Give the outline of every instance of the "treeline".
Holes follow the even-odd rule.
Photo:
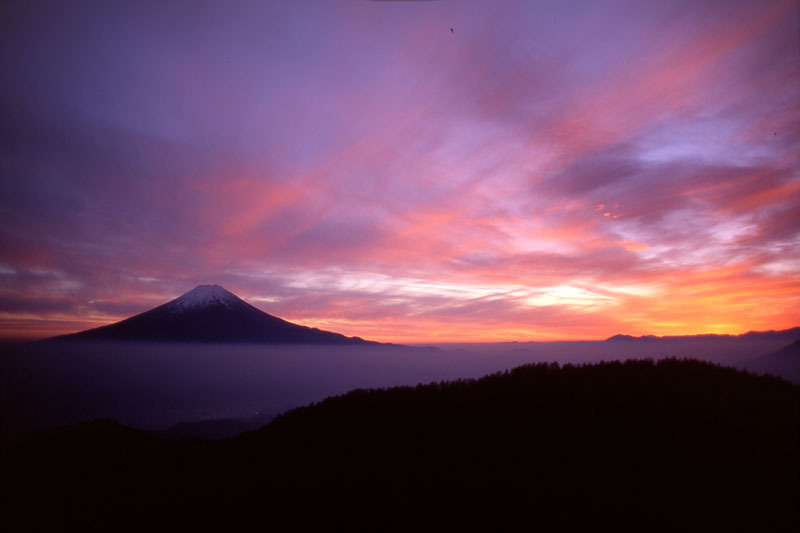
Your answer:
[[[566,530],[611,528],[655,531],[694,530],[790,530],[797,524],[800,388],[778,379],[757,376],[703,362],[668,359],[578,366],[547,364],[527,365],[480,379],[376,390],[358,390],[286,413],[263,428],[228,441],[166,441],[107,421],[44,433],[7,458],[6,488],[11,492],[8,518],[39,527],[98,529],[136,529],[157,523],[176,527],[223,528],[253,524],[264,530],[410,531],[415,530]]]

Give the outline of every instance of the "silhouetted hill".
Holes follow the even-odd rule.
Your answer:
[[[782,357],[787,357],[800,358],[800,339],[776,352],[775,356],[776,355]]]
[[[275,418],[279,413],[274,412],[270,413],[263,413],[247,419],[230,419],[222,418],[210,419],[192,422],[180,422],[165,430],[149,432],[156,436],[167,439],[228,439],[263,426]]]
[[[169,439],[220,439],[231,438],[253,429],[255,427],[243,420],[227,419],[215,419],[196,422],[180,422],[168,429],[163,431],[153,432],[157,436]]]
[[[780,376],[796,384],[800,384],[800,339],[774,352],[743,362],[742,366],[748,370],[759,373],[767,373]]]
[[[676,341],[731,340],[735,339],[750,340],[764,340],[768,339],[792,341],[800,339],[800,327],[797,327],[784,330],[754,331],[739,335],[717,334],[707,334],[676,336],[663,336],[645,335],[637,337],[623,334],[618,334],[606,339],[606,342],[642,342],[665,341]]]
[[[630,335],[618,334],[610,337],[605,341],[614,342],[623,342],[646,341],[656,341],[660,338],[652,335],[636,337]]]
[[[267,530],[417,531],[580,530],[621,529],[645,531],[791,530],[797,524],[798,424],[800,388],[772,377],[760,377],[707,363],[669,359],[574,367],[545,364],[525,366],[476,380],[352,392],[288,412],[265,427],[230,441],[166,441],[104,421],[40,435],[6,461],[4,482],[10,491],[8,518],[22,518],[30,528],[77,529],[136,529],[158,523],[162,528],[227,529],[254,525]]]
[[[739,336],[745,338],[771,338],[785,340],[789,341],[800,340],[800,327],[796,327],[784,330],[752,331]]]
[[[160,306],[116,323],[72,334],[56,337],[48,340],[159,341],[257,343],[308,344],[362,344],[368,342],[358,337],[347,337],[339,334],[294,324],[265,313],[240,299],[232,293],[217,285],[201,285],[178,298]]]

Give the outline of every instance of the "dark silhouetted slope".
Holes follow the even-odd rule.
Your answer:
[[[526,366],[476,380],[374,390],[359,390],[284,414],[262,429],[228,441],[166,441],[103,421],[42,435],[8,458],[4,483],[11,488],[8,519],[23,517],[29,527],[115,529],[145,527],[156,522],[164,527],[227,529],[247,526],[274,531],[496,531],[505,530],[788,531],[797,525],[798,423],[799,388],[779,379],[757,376],[703,362],[666,359],[658,362],[632,361],[579,367],[542,364]]]
[[[718,334],[708,334],[677,336],[663,336],[645,335],[637,337],[623,334],[618,334],[606,339],[606,342],[643,342],[666,341],[697,341],[732,340],[736,339],[747,340],[784,340],[790,342],[796,340],[800,340],[800,327],[795,327],[784,330],[754,331],[738,335]]]
[[[800,339],[776,352],[775,355],[779,357],[794,358],[800,359]]]
[[[796,384],[800,384],[800,339],[774,352],[743,362],[741,366],[748,370],[759,373],[765,373],[780,376]]]
[[[153,309],[113,324],[51,339],[58,340],[156,341],[262,343],[309,344],[358,344],[368,342],[356,337],[351,337],[291,323],[263,312],[240,299],[232,293],[217,285],[201,285],[178,298]]]

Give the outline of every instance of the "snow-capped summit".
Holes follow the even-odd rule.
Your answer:
[[[177,311],[184,312],[214,306],[223,306],[228,309],[232,309],[240,305],[244,302],[236,296],[219,285],[199,285],[193,289],[172,301],[166,305]]]
[[[294,324],[268,314],[247,303],[219,285],[200,285],[181,296],[160,306],[116,323],[56,338],[60,340],[74,339],[79,340],[85,339],[139,341],[225,342],[300,344],[357,344],[367,342],[357,337],[351,337]]]

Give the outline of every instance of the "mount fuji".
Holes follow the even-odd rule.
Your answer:
[[[295,324],[268,314],[247,303],[219,285],[199,285],[183,295],[167,303],[142,313],[112,324],[71,334],[55,337],[49,340],[161,341],[290,344],[374,344],[357,337],[352,337]]]

